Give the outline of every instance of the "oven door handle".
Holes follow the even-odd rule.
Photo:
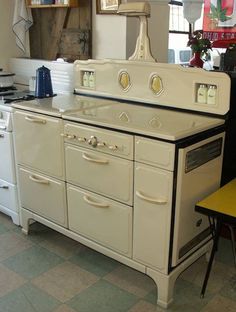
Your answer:
[[[30,175],[29,178],[31,181],[42,184],[46,184],[48,185],[51,183],[49,181],[38,177],[34,175]]]
[[[0,185],[0,189],[9,189],[9,186],[5,185]]]
[[[42,124],[46,124],[46,120],[44,119],[40,119],[29,116],[26,116],[25,119],[26,120],[30,122],[38,123]]]
[[[84,195],[83,197],[84,201],[93,206],[101,208],[109,208],[109,204],[105,203],[99,203],[92,200],[91,199],[88,195]]]
[[[83,159],[84,159],[91,162],[102,164],[108,164],[109,162],[109,160],[105,159],[98,159],[92,158],[92,157],[85,153],[82,154]]]
[[[167,200],[155,198],[144,195],[141,191],[136,191],[136,193],[137,197],[138,197],[143,200],[156,204],[160,205],[164,205],[167,204]]]

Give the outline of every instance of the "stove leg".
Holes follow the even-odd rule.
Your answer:
[[[26,235],[28,235],[29,229],[30,220],[32,219],[32,213],[31,213],[28,211],[24,209],[21,209],[21,220],[22,232]]]

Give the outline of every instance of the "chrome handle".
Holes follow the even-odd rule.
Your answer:
[[[92,200],[91,199],[88,195],[84,195],[83,197],[84,201],[91,205],[96,206],[94,207],[104,208],[108,208],[109,206],[109,204],[105,203],[99,203]]]
[[[44,119],[40,119],[29,116],[26,116],[25,119],[26,120],[30,122],[38,123],[42,124],[46,124],[46,120]]]
[[[98,159],[92,158],[92,157],[85,153],[82,154],[83,159],[84,159],[91,162],[102,164],[108,164],[109,162],[109,160],[105,159]]]
[[[4,138],[4,134],[0,134],[0,138]]]
[[[9,189],[9,186],[4,185],[0,185],[0,189]]]
[[[167,203],[167,200],[160,199],[151,197],[145,195],[140,191],[136,191],[136,195],[140,198],[146,201],[156,204],[163,205]]]
[[[31,180],[34,182],[42,184],[47,184],[47,185],[51,183],[47,180],[37,177],[34,175],[30,175],[29,178]]]

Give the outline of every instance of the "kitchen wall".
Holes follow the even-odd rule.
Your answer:
[[[133,54],[137,37],[139,32],[139,19],[135,17],[127,17],[116,15],[112,15],[96,14],[96,0],[93,0],[93,58],[99,58],[97,59],[107,58],[126,59]],[[153,0],[149,0],[151,7],[151,16],[148,20],[149,35],[151,43],[151,50],[154,57],[160,62],[167,62],[168,40],[169,18],[169,8],[168,1]],[[125,2],[135,2],[131,0],[122,1]]]
[[[15,41],[15,37],[12,31],[12,24],[15,0],[1,0],[0,3],[0,44],[0,68],[3,68],[4,70],[8,70],[8,62],[10,57],[23,56],[23,54],[20,49],[16,46]]]

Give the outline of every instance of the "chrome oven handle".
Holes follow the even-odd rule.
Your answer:
[[[167,200],[160,199],[151,197],[145,195],[140,191],[136,191],[137,198],[138,196],[139,198],[144,200],[155,204],[162,205],[167,204]]]
[[[99,203],[91,200],[91,199],[88,195],[84,195],[83,197],[84,201],[93,206],[101,208],[108,208],[109,206],[109,204],[105,203]]]
[[[5,185],[0,185],[0,189],[9,189],[9,186]]]
[[[30,175],[29,178],[31,181],[42,184],[46,184],[48,185],[51,183],[49,181],[38,177],[34,175]]]
[[[108,164],[109,162],[109,160],[105,159],[98,159],[92,158],[92,157],[85,153],[82,154],[83,159],[84,159],[91,162],[102,164]]]
[[[26,120],[30,122],[38,123],[42,124],[46,124],[46,120],[44,119],[40,119],[29,116],[26,116],[25,119]]]

